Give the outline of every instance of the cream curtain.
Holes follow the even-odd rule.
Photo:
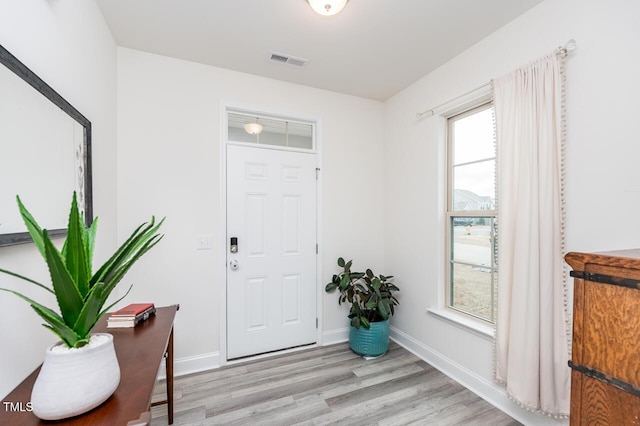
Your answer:
[[[560,417],[569,415],[570,371],[567,365],[569,346],[567,332],[565,300],[566,296],[563,261],[563,235],[562,160],[564,133],[564,52],[555,52],[494,81],[494,100],[496,128],[498,207],[498,290],[496,335],[495,374],[497,380],[505,384],[510,398],[528,410],[543,412],[548,415]]]

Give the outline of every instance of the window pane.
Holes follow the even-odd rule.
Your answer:
[[[286,146],[286,123],[285,121],[270,119],[260,119],[259,122],[263,127],[263,131],[258,136],[258,143],[260,144],[280,146]]]
[[[311,124],[290,122],[288,124],[288,146],[290,147],[306,149],[313,149],[313,129]]]
[[[451,293],[451,307],[492,322],[495,321],[493,310],[493,293],[495,274],[492,274],[489,269],[462,264],[453,263],[452,268],[452,274],[453,278]]]
[[[452,261],[463,262],[492,269],[493,240],[492,223],[492,217],[452,217]]]
[[[450,306],[475,316],[480,317],[489,321],[493,321],[494,303],[493,297],[496,272],[494,217],[455,216],[451,218],[451,227],[452,231],[451,240],[450,301]]]
[[[257,143],[257,135],[253,135],[246,132],[244,128],[244,125],[252,122],[256,122],[256,117],[252,117],[244,115],[229,113],[228,116],[228,140],[239,142]]]
[[[495,207],[495,160],[490,160],[476,163],[453,167],[453,203],[452,210],[457,211],[480,210],[493,210]]]
[[[455,141],[453,153],[453,165],[465,163],[495,157],[494,139],[493,134],[494,133],[492,107],[477,113],[455,120],[453,128],[453,137]]]
[[[247,142],[268,145],[308,149],[313,149],[313,125],[308,123],[289,122],[285,120],[251,116],[242,114],[228,113],[228,140],[236,142]],[[250,134],[245,131],[244,126],[249,123],[257,123],[262,126],[262,130],[259,134],[255,135]]]

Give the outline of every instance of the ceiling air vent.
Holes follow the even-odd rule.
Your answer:
[[[270,60],[276,62],[290,65],[300,67],[304,66],[308,61],[308,59],[301,58],[281,53],[271,52]]]

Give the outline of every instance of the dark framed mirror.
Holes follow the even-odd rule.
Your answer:
[[[84,219],[87,226],[93,222],[91,152],[91,122],[53,89],[0,44],[0,98],[0,246],[28,243],[32,241],[21,218],[16,201],[17,194],[42,227],[47,230],[51,237],[65,237],[72,194],[76,191],[80,210],[84,212]]]

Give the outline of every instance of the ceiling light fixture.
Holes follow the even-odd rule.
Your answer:
[[[253,135],[257,135],[261,133],[263,129],[263,126],[257,122],[259,118],[256,118],[256,122],[253,122],[245,124],[244,127],[245,131],[249,134]]]
[[[334,15],[340,12],[345,6],[348,0],[307,0],[312,9],[316,12],[321,15],[326,16]]]

